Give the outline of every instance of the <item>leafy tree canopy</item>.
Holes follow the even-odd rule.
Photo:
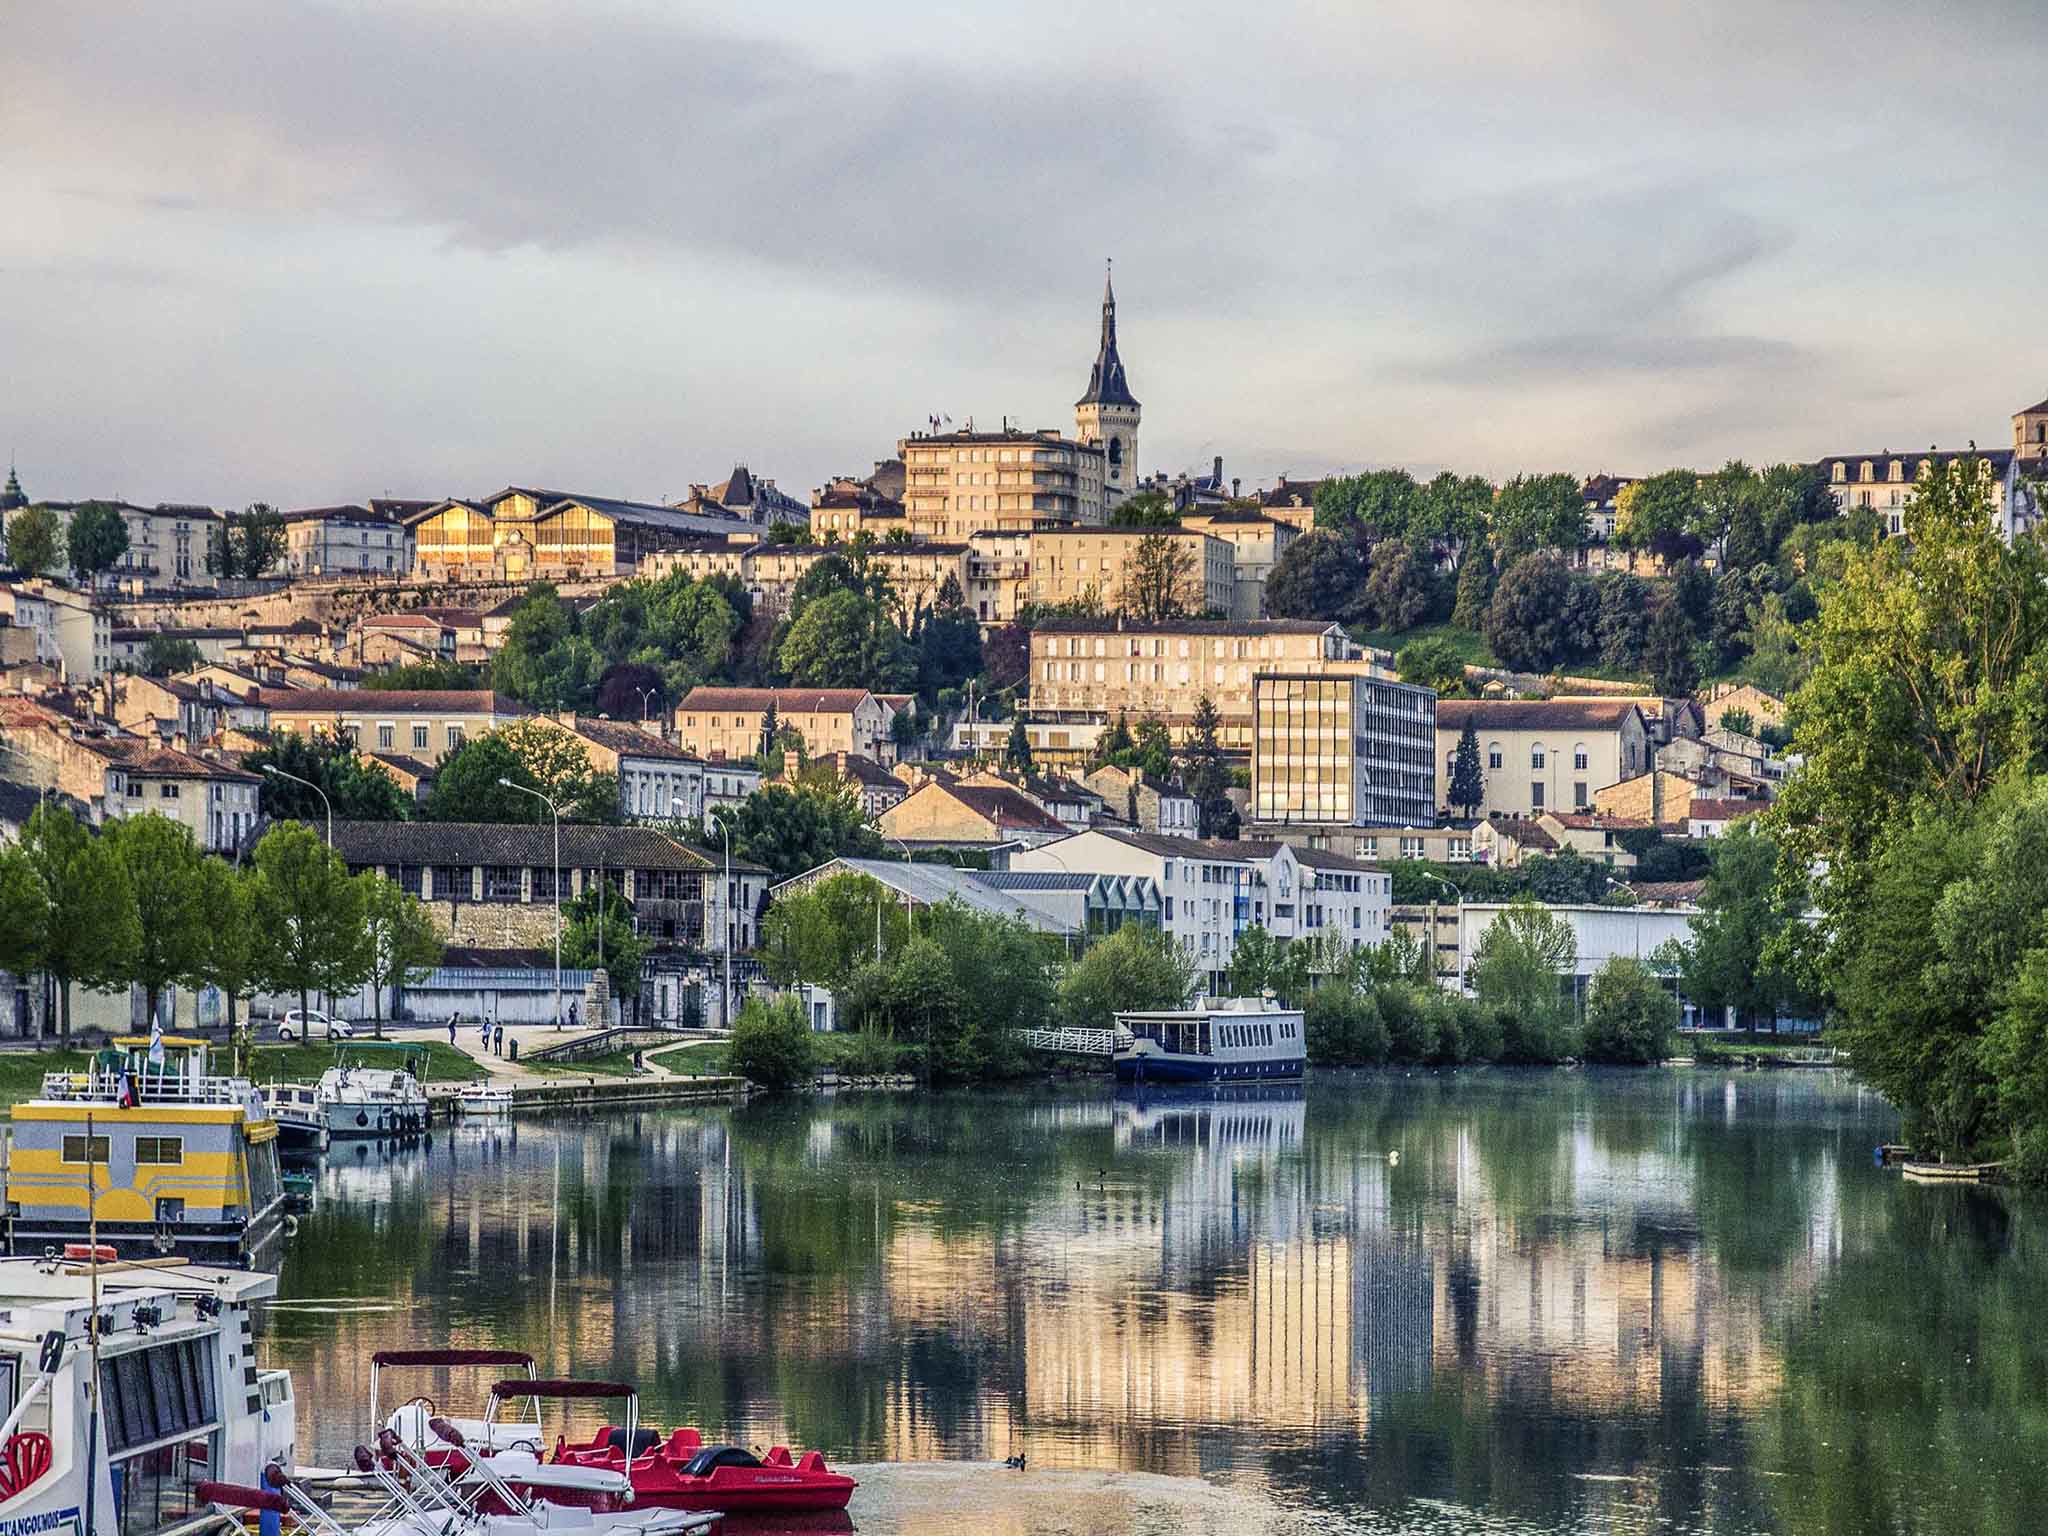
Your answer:
[[[352,745],[332,737],[302,737],[292,732],[273,732],[264,748],[241,758],[241,767],[263,777],[259,798],[263,815],[275,819],[293,819],[324,827],[327,811],[317,794],[296,781],[265,773],[266,764],[319,786],[327,794],[335,819],[384,821],[412,819],[417,804],[380,765],[363,759]]]

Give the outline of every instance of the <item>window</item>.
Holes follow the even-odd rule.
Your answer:
[[[446,739],[448,749],[452,751],[462,746],[464,741],[464,728],[460,725],[451,724],[446,727]]]
[[[1574,782],[1573,788],[1575,809],[1584,810],[1588,804],[1588,794],[1587,785],[1584,781]]]
[[[395,727],[388,723],[378,724],[377,731],[378,749],[388,751],[393,749],[395,741]]]
[[[1546,786],[1539,781],[1532,784],[1531,789],[1532,796],[1531,801],[1533,811],[1542,811],[1545,806],[1545,792]]]
[[[1502,746],[1497,742],[1490,744],[1488,751],[1488,769],[1493,770],[1500,770],[1504,765]]]
[[[88,1162],[95,1164],[107,1164],[110,1155],[109,1138],[103,1135],[65,1135],[62,1140],[62,1159],[65,1163],[84,1164]]]
[[[424,751],[429,749],[429,727],[422,724],[415,724],[412,728],[412,746],[417,751]]]
[[[1584,744],[1576,744],[1573,750],[1573,769],[1582,772],[1588,768],[1588,753]]]
[[[177,784],[166,783],[159,786],[160,799],[180,799],[180,789]]]
[[[137,1137],[135,1149],[136,1164],[182,1165],[182,1136],[166,1136],[150,1137]]]
[[[1546,749],[1541,743],[1532,745],[1530,753],[1530,764],[1532,771],[1539,771],[1544,769],[1546,765]]]

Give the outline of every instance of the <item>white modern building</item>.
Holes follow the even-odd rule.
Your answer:
[[[1156,884],[1161,896],[1160,926],[1200,967],[1212,992],[1222,993],[1239,935],[1255,926],[1286,940],[1333,930],[1355,945],[1381,943],[1390,931],[1391,877],[1370,864],[1323,850],[1296,849],[1283,843],[1206,840],[1096,829],[1011,855],[1010,868],[1144,877]]]

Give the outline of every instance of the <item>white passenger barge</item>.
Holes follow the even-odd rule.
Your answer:
[[[1211,999],[1207,1006],[1191,1010],[1118,1013],[1113,1061],[1118,1082],[1165,1084],[1247,1082],[1301,1077],[1306,1063],[1302,1012],[1275,1008],[1264,998]]]
[[[0,1260],[0,1399],[12,1407],[0,1431],[0,1533],[21,1536],[149,1536],[208,1514],[192,1493],[198,1482],[223,1477],[255,1482],[267,1462],[295,1457],[295,1409],[288,1372],[258,1370],[251,1338],[250,1303],[275,1294],[275,1276],[172,1261],[94,1264],[61,1258]],[[98,1401],[92,1393],[94,1282],[98,1287]]]

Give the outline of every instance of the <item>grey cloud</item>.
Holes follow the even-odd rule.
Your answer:
[[[1048,267],[1161,228],[1183,187],[1242,201],[1257,140],[1193,130],[1138,80],[1074,72],[1053,55],[982,70],[919,58],[860,69],[826,66],[787,46],[569,6],[530,12],[280,7],[265,1],[191,12],[182,7],[127,8],[106,24],[85,6],[47,7],[24,33],[7,154],[94,168],[98,194],[151,206],[402,221],[487,249],[607,245],[652,254],[681,246],[788,268],[980,294],[1044,287]],[[1198,261],[1211,283],[1245,265],[1225,244]],[[84,115],[55,110],[89,84],[94,106]]]

